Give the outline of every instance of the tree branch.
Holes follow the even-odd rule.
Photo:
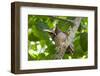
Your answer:
[[[55,16],[48,16],[48,17],[59,20],[66,22],[74,23],[73,22],[75,21],[67,19],[62,19]]]
[[[76,31],[77,33],[77,29],[78,29],[82,18],[80,17],[76,17],[78,18],[75,18],[74,22],[73,20],[74,26],[68,30],[71,30],[69,31],[69,35],[66,40],[66,41],[62,43],[62,46],[57,46],[56,50],[57,48],[57,50],[55,54],[54,60],[55,59],[62,59],[65,53],[67,48],[68,48],[69,45],[73,43],[73,40],[75,36]]]

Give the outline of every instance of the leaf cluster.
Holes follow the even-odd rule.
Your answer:
[[[75,18],[76,17],[62,16],[56,16],[56,18],[53,18],[49,16],[35,15],[28,15],[28,60],[48,60],[53,59],[54,55],[56,51],[55,47],[56,49],[56,47],[54,42],[50,36],[49,33],[48,33],[42,30],[47,29],[53,29],[55,27],[54,24],[55,20],[57,20],[57,18],[64,19],[62,20],[58,20],[57,24],[57,28],[58,27],[64,32],[68,31],[68,29],[74,26],[73,23],[69,22],[62,21],[65,20],[74,20]],[[65,54],[63,58],[65,59],[82,58],[87,58],[88,48],[88,44],[87,46],[88,42],[88,19],[89,18],[86,17],[82,18],[79,29],[78,30],[76,33],[73,44],[74,44],[74,49],[75,51],[73,55],[69,54]]]

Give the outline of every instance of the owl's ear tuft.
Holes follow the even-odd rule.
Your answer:
[[[61,32],[62,32],[56,25],[55,30],[56,35],[57,34]]]
[[[56,35],[56,34],[53,30],[44,29],[43,31],[50,33],[49,34],[52,38],[53,40],[54,38]]]

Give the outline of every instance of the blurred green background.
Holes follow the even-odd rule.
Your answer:
[[[57,18],[62,19],[64,19],[62,20],[58,20],[57,24],[57,28],[58,27],[64,32],[68,31],[68,29],[74,26],[73,23],[65,21],[64,20],[73,20],[77,17],[65,16],[55,16],[55,18],[54,18],[51,16],[35,15],[28,15],[28,60],[52,60],[56,51],[54,41],[53,41],[48,33],[43,31],[45,29],[53,29],[55,27],[54,24],[54,23]],[[88,39],[87,41],[88,37],[88,19],[87,17],[83,17],[81,21],[80,26],[77,31],[75,35],[74,42],[73,41],[74,47],[74,49],[75,51],[73,55],[69,54],[66,53],[63,58],[64,59],[78,59],[76,58],[80,59],[78,58],[84,59],[88,57]]]

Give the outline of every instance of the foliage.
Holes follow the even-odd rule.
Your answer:
[[[54,23],[57,19],[57,18],[67,20],[74,20],[75,18],[76,17],[62,16],[56,16],[56,18],[53,18],[52,16],[48,16],[32,15],[28,15],[28,60],[48,60],[53,59],[54,55],[56,51],[55,47],[56,47],[54,42],[51,38],[49,34],[50,33],[48,33],[42,30],[47,29],[53,29],[55,27]],[[83,58],[87,58],[88,42],[87,44],[88,40],[87,42],[88,36],[88,19],[89,18],[86,17],[82,18],[79,29],[78,30],[76,33],[74,40],[74,49],[75,51],[73,55],[65,53],[67,54],[64,55],[64,59]],[[69,31],[67,30],[71,27],[73,27],[73,23],[61,20],[58,20],[57,25],[63,32]]]

